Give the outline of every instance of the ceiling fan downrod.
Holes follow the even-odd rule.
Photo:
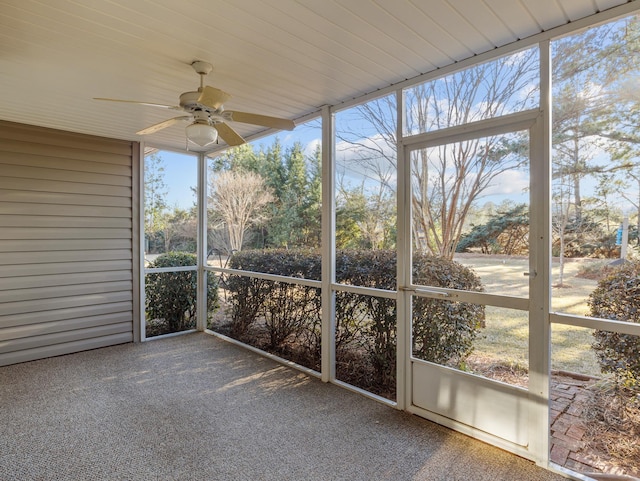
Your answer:
[[[192,68],[200,75],[200,86],[198,90],[201,93],[204,87],[204,77],[210,73],[213,69],[213,67],[210,63],[203,61],[196,60],[191,63]]]

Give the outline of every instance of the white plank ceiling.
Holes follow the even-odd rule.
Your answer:
[[[99,102],[92,97],[108,97],[177,105],[179,93],[197,89],[200,80],[189,64],[197,59],[214,63],[214,70],[205,82],[234,95],[224,107],[297,120],[326,104],[333,105],[359,96],[627,2],[623,0],[110,0],[0,0],[0,119],[122,139],[143,140],[134,132],[178,114],[172,111],[130,104]],[[184,125],[179,124],[144,138],[152,146],[185,149]],[[264,129],[234,122],[233,127],[248,138]]]

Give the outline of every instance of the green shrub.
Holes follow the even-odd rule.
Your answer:
[[[635,261],[623,265],[607,276],[600,280],[597,287],[590,295],[588,301],[591,316],[609,319],[636,323],[640,323],[640,261]],[[602,372],[615,374],[618,381],[626,383],[635,379],[640,379],[640,336],[619,333],[608,331],[595,330],[594,333],[595,341],[592,346],[596,353]]]
[[[145,284],[146,312],[150,335],[155,335],[182,331],[195,328],[196,322],[196,315],[197,271],[183,271],[181,272],[164,272],[147,274]],[[181,252],[169,252],[159,256],[147,267],[154,268],[192,266],[196,266],[196,254]],[[207,304],[208,312],[213,312],[218,305],[217,282],[214,276],[209,275],[207,284]]]
[[[338,360],[344,359],[346,372],[342,372],[342,365],[337,366],[338,375],[344,378],[352,376],[362,376],[361,380],[352,381],[354,385],[382,393],[392,391],[395,386],[397,317],[396,301],[392,299],[337,291],[335,300],[336,310],[336,328],[335,341]],[[344,284],[388,290],[396,290],[396,252],[389,250],[341,250],[336,253],[336,282]],[[352,356],[359,351],[364,351],[371,372],[368,379],[366,372],[355,373],[350,366]]]
[[[310,344],[310,349],[316,353],[319,360],[320,318],[320,296],[317,288],[233,275],[226,278],[224,287],[230,292],[232,306],[230,335],[249,342],[248,333],[258,319],[263,319],[268,337],[267,348],[273,351],[280,351],[287,342],[303,335]],[[244,251],[236,253],[230,260],[229,268],[300,278],[320,279],[320,254],[304,251],[270,250],[268,251]]]
[[[279,282],[233,275],[224,283],[231,295],[232,311],[229,331],[232,336],[273,352],[281,352],[297,342],[312,359],[302,364],[319,369],[321,333],[321,302],[319,289]],[[367,356],[369,367],[373,369],[373,384],[387,391],[395,385],[397,323],[396,300],[387,298],[336,292],[336,349],[339,357],[344,352],[363,352]],[[448,365],[459,365],[471,351],[477,332],[484,320],[484,308],[478,305],[422,298],[415,298],[413,319],[415,347],[413,354],[422,359]],[[336,282],[345,284],[396,291],[396,252],[386,250],[344,250],[336,252]],[[321,256],[317,252],[282,250],[264,251],[245,251],[236,253],[230,261],[230,268],[308,279],[321,279]],[[480,281],[471,270],[457,263],[425,255],[414,255],[414,281],[432,286],[473,290],[482,290]],[[255,333],[262,330],[265,334],[262,339]]]

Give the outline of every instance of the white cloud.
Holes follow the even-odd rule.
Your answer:
[[[386,143],[381,135],[376,135],[371,137],[358,140],[356,145],[343,141],[336,143],[336,173],[338,180],[352,187],[360,186],[364,183],[366,189],[376,190],[381,184],[395,186],[397,179],[395,164],[396,152],[394,147]]]
[[[312,157],[315,153],[317,148],[322,145],[321,144],[321,138],[314,138],[306,143],[304,147],[304,155],[308,157]]]
[[[529,177],[528,172],[510,169],[502,172],[494,178],[488,188],[483,192],[482,197],[483,198],[495,196],[510,197],[517,197],[528,196],[527,192],[529,188]]]

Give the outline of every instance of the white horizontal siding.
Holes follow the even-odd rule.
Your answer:
[[[81,194],[54,192],[45,192],[34,190],[24,190],[0,189],[0,202],[15,202],[27,204],[49,204],[79,206],[127,207],[130,208],[130,199],[127,197],[117,197],[106,195],[96,195],[93,193],[85,194]]]
[[[94,327],[84,328],[81,326],[73,330],[57,332],[49,332],[40,336],[31,336],[14,339],[9,343],[0,342],[0,355],[7,353],[34,349],[57,344],[62,344],[94,338],[108,336],[116,334],[121,334],[131,330],[130,322],[122,322],[124,323],[107,324]]]
[[[90,228],[83,228],[79,227],[73,228],[67,228],[61,227],[57,228],[37,227],[20,228],[12,227],[3,227],[0,233],[0,239],[76,239],[121,239],[132,234],[130,229]]]
[[[111,270],[129,269],[131,265],[131,260],[99,260],[101,261],[77,262],[70,262],[35,264],[9,265],[0,268],[0,277],[6,277],[36,275],[59,274],[63,274],[83,272],[101,272]],[[95,252],[91,251],[88,255],[79,251],[78,256],[83,254],[87,257],[96,258]]]
[[[39,239],[37,240],[0,240],[0,253],[8,252],[12,253],[23,252],[29,252],[34,253],[41,250],[50,256],[50,251],[76,251],[80,249],[87,248],[85,240],[68,239],[62,240]],[[128,251],[128,256],[121,258],[130,258],[131,253],[129,249],[131,243],[129,239],[99,239],[92,242],[90,248],[93,250],[99,250],[103,251],[113,249],[124,249]]]
[[[78,183],[93,185],[104,185],[109,186],[113,185],[131,187],[130,175],[128,176],[109,174],[105,174],[82,170],[68,170],[60,168],[66,164],[65,159],[54,159],[50,164],[52,168],[47,168],[39,166],[29,166],[5,164],[0,164],[2,169],[3,177],[8,178],[25,179],[29,181],[40,179],[48,181],[56,180],[66,182],[71,181]]]
[[[95,332],[85,332],[86,338],[74,341],[41,345],[37,347],[4,353],[0,353],[0,366],[50,357],[76,352],[130,342],[131,342],[131,332],[126,332],[110,335],[101,335],[94,338]]]
[[[65,297],[50,298],[40,301],[33,301],[29,300],[23,301],[7,302],[0,304],[0,326],[4,325],[6,320],[2,317],[8,318],[8,322],[11,323],[11,317],[15,315],[31,313],[32,312],[44,312],[59,309],[64,309],[81,306],[94,306],[104,304],[127,302],[131,302],[131,291],[104,292],[103,293],[79,295],[72,295]]]
[[[16,289],[29,289],[46,287],[67,285],[90,284],[105,282],[132,281],[132,275],[131,271],[126,270],[124,271],[115,271],[79,273],[68,274],[64,276],[56,275],[44,275],[6,278],[0,278],[0,296],[7,290]]]
[[[76,251],[65,249],[64,251],[53,249],[50,251],[33,251],[23,252],[18,250],[13,252],[0,253],[0,265],[8,266],[13,265],[23,266],[26,264],[37,264],[42,265],[44,269],[52,267],[44,265],[56,260],[56,263],[67,262],[76,264],[65,266],[66,272],[75,272],[72,269],[82,262],[90,262],[100,259],[101,261],[112,260],[130,260],[132,254],[130,249],[122,248],[124,249],[95,249],[83,251]],[[75,244],[84,243],[86,248],[87,241],[80,239],[73,239]],[[80,267],[78,272],[84,272],[87,268],[92,269],[91,265]],[[43,242],[49,244],[51,241]],[[66,242],[65,239],[60,242]],[[12,274],[13,277],[18,274]]]
[[[13,340],[38,336],[45,336],[49,334],[76,330],[115,324],[122,324],[130,322],[130,312],[125,311],[101,315],[68,319],[57,321],[42,322],[25,326],[18,326],[11,328],[2,329],[0,340],[0,353],[3,349],[2,342],[7,339]],[[14,343],[12,348],[18,345]]]
[[[0,224],[9,227],[30,227],[34,225],[49,228],[68,228],[73,227],[88,228],[122,228],[131,229],[132,223],[130,218],[114,217],[71,217],[59,215],[48,215],[44,216],[38,215],[4,215],[0,214]]]
[[[5,177],[4,174],[0,179],[0,189],[28,191],[29,192],[36,191],[41,192],[81,194],[126,197],[131,197],[131,187],[117,187],[110,185],[91,184],[82,182],[64,181],[57,181],[45,179],[36,179],[13,177]],[[73,178],[70,174],[68,177]]]
[[[134,204],[133,147],[131,143],[0,122],[0,365],[74,352],[133,340],[134,298]]]
[[[44,326],[45,328],[52,323],[60,321],[69,322],[78,319],[86,319],[93,316],[109,315],[123,312],[126,313],[132,311],[133,305],[131,301],[125,301],[123,302],[110,302],[106,304],[90,304],[86,306],[77,305],[77,306],[39,312],[30,312],[13,315],[5,320],[5,327],[0,332],[3,340],[10,339],[6,333],[13,332],[14,337],[21,337],[9,329],[16,326]],[[25,333],[30,329],[24,329]]]
[[[103,217],[112,218],[120,218],[131,219],[131,209],[126,207],[112,207],[106,206],[102,207],[94,205],[64,205],[44,203],[32,203],[2,202],[0,205],[0,215],[10,214],[17,215],[59,215],[61,211],[67,216],[72,216],[85,217],[90,216],[95,219],[99,219]]]
[[[56,298],[70,297],[84,295],[91,295],[96,294],[100,295],[108,293],[132,291],[132,285],[131,281],[108,282],[103,281],[89,284],[80,284],[45,287],[17,289],[12,289],[0,291],[0,303],[9,304],[14,302],[31,301],[40,304],[46,304],[46,300]]]
[[[86,171],[99,173],[125,176],[131,174],[131,167],[127,164],[99,162],[93,158],[89,160],[85,159],[74,160],[65,158],[63,163],[56,163],[61,158],[51,155],[44,155],[46,151],[40,148],[34,152],[28,153],[19,153],[6,150],[9,144],[18,147],[23,144],[15,143],[6,144],[0,148],[0,164],[34,167],[55,168],[62,170]],[[72,153],[79,157],[78,151],[72,151]]]
[[[79,159],[90,161],[105,161],[109,163],[116,163],[130,166],[131,146],[129,142],[118,141],[97,137],[50,129],[41,129],[36,132],[31,125],[3,121],[0,130],[0,145],[15,145],[12,151],[21,152],[37,153],[38,149],[48,155],[54,153],[63,152],[62,158]],[[92,154],[87,156],[86,152]]]

